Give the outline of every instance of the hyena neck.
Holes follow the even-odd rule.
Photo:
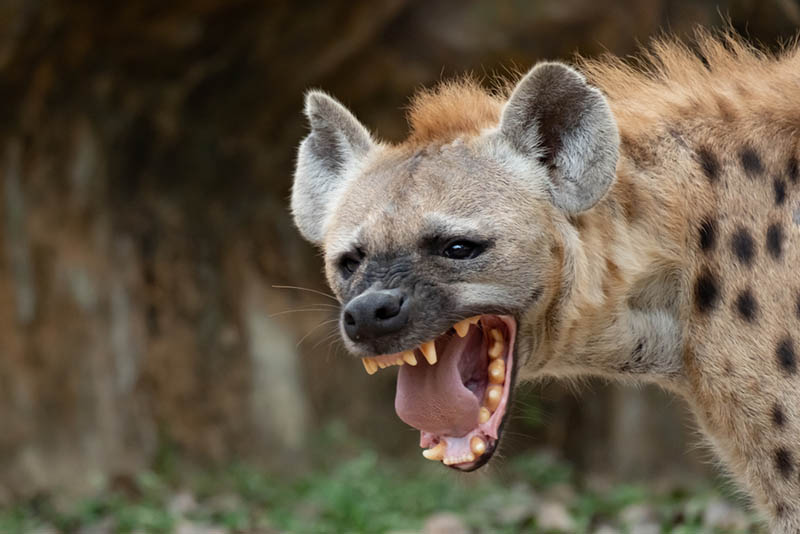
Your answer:
[[[683,264],[681,243],[686,230],[681,223],[687,189],[691,186],[669,178],[666,183],[644,169],[628,155],[632,148],[624,146],[616,182],[603,200],[590,211],[564,220],[560,225],[564,246],[564,258],[561,295],[556,300],[547,316],[546,334],[536,361],[545,362],[537,374],[561,376],[596,375],[627,380],[643,380],[657,383],[674,390],[683,390],[682,345],[679,312],[685,294],[681,286]],[[686,162],[673,161],[665,165],[651,165],[665,175]]]

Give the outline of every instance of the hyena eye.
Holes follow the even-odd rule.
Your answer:
[[[346,278],[348,278],[359,268],[363,255],[360,250],[355,253],[346,254],[340,259],[339,264],[342,275]]]
[[[449,243],[443,250],[442,255],[449,259],[459,260],[472,259],[483,253],[484,248],[481,244],[462,239]]]

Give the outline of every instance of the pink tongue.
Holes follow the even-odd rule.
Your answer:
[[[400,419],[414,428],[437,435],[462,436],[466,434],[477,426],[479,406],[477,397],[463,385],[459,371],[458,364],[470,341],[475,342],[472,338],[481,334],[473,330],[466,338],[453,337],[439,356],[439,362],[432,367],[422,358],[417,366],[404,365],[399,369],[395,402],[395,408]],[[481,341],[476,341],[479,348]]]

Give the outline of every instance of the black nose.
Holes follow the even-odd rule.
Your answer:
[[[343,318],[345,332],[352,341],[361,341],[375,338],[396,332],[406,325],[408,321],[408,300],[402,290],[393,289],[391,290],[368,291],[351,300],[345,308]]]

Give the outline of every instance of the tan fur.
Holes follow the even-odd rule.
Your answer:
[[[632,140],[645,135],[652,124],[662,123],[667,118],[673,121],[711,120],[751,122],[757,127],[768,126],[771,131],[784,129],[791,135],[800,125],[800,110],[796,98],[798,73],[800,69],[800,53],[795,45],[786,47],[782,53],[774,55],[755,48],[734,35],[726,33],[716,36],[700,31],[692,48],[676,40],[657,41],[637,61],[629,63],[614,56],[581,62],[581,69],[591,81],[602,89],[611,102],[619,125]]]
[[[796,533],[800,527],[800,403],[796,373],[781,366],[776,354],[783,339],[792,339],[795,356],[800,356],[800,227],[792,219],[792,211],[800,206],[800,184],[790,182],[787,164],[800,153],[800,54],[795,47],[775,57],[758,51],[728,35],[719,40],[701,34],[697,49],[709,67],[684,45],[676,42],[658,42],[640,70],[614,58],[582,63],[584,72],[606,93],[618,122],[623,142],[617,185],[599,207],[582,217],[582,263],[571,302],[562,311],[557,335],[551,337],[547,350],[554,362],[532,373],[576,374],[590,361],[598,374],[613,375],[613,359],[602,355],[615,349],[611,339],[607,347],[589,342],[609,332],[608,315],[625,314],[632,300],[641,295],[641,281],[648,278],[676,295],[676,315],[683,330],[683,364],[675,378],[655,377],[655,381],[683,394],[692,405],[702,426],[735,475],[746,484],[761,509],[771,517],[771,532]],[[739,227],[745,227],[755,243],[752,266],[743,265],[732,250],[732,237]],[[698,312],[698,279],[705,271],[712,274],[718,292],[710,311]],[[779,224],[783,235],[781,258],[772,257],[766,242],[769,225]],[[714,220],[715,245],[707,252],[698,248],[701,221]],[[743,319],[737,300],[747,289],[757,302],[754,320]],[[709,150],[719,167],[713,182],[703,173],[699,150]],[[741,160],[744,148],[758,154],[762,169],[750,177]],[[624,208],[625,220],[613,216],[615,204]],[[785,188],[785,199],[779,204],[776,199],[780,188]],[[608,287],[601,296],[598,287]]]
[[[794,131],[800,126],[800,107],[796,102],[797,74],[800,69],[800,53],[795,45],[787,46],[784,52],[774,55],[753,47],[733,34],[714,35],[700,30],[692,48],[677,40],[668,39],[654,42],[650,50],[627,62],[613,55],[608,55],[599,60],[583,60],[579,62],[580,69],[592,83],[600,87],[609,99],[621,130],[632,140],[647,132],[651,124],[663,121],[665,117],[688,120],[706,118],[753,120],[762,125],[766,123]],[[513,83],[502,79],[494,91],[488,92],[474,78],[466,77],[458,80],[443,82],[434,88],[420,91],[412,99],[407,116],[411,132],[406,143],[415,145],[439,141],[449,141],[464,135],[476,135],[483,129],[497,124],[502,106]],[[705,67],[702,57],[711,68]]]
[[[411,131],[407,144],[418,145],[450,141],[460,136],[478,135],[485,128],[496,125],[506,96],[499,91],[495,93],[489,93],[474,79],[470,77],[441,83],[432,90],[422,90],[415,95],[408,110],[407,117]]]
[[[383,257],[411,257],[434,219],[498,234],[493,272],[478,280],[453,285],[448,307],[420,321],[413,336],[398,341],[397,350],[436,336],[453,320],[452,310],[474,310],[493,303],[513,301],[524,307],[519,326],[520,377],[588,375],[655,382],[687,398],[704,430],[736,477],[742,481],[771,522],[771,531],[782,534],[800,532],[800,223],[800,180],[792,179],[791,162],[800,157],[800,50],[794,46],[775,56],[754,49],[732,35],[699,35],[693,49],[675,41],[661,41],[633,65],[613,57],[581,62],[581,71],[606,95],[622,139],[615,184],[595,207],[573,216],[554,208],[545,189],[532,179],[529,189],[508,175],[525,168],[511,152],[498,152],[484,139],[500,120],[504,98],[482,91],[472,82],[449,83],[415,98],[409,116],[412,133],[405,144],[375,148],[338,197],[325,236],[327,271],[332,288],[342,298],[348,287],[337,274],[337,259],[356,244]],[[752,240],[752,260],[742,260],[736,237],[743,227]],[[780,228],[780,255],[771,228]],[[708,246],[709,227],[713,229],[713,245]]]

